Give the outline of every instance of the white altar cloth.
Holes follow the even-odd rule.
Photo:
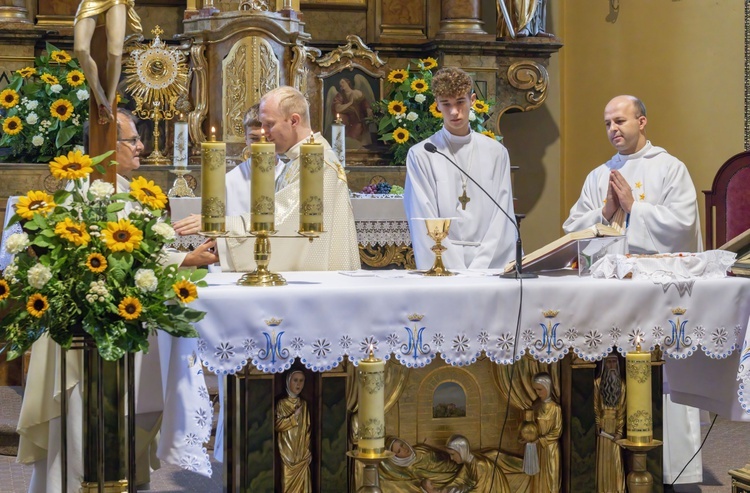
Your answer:
[[[447,363],[458,366],[472,364],[483,352],[495,363],[508,364],[525,350],[541,361],[557,361],[571,350],[586,360],[599,360],[614,348],[623,355],[632,350],[637,336],[645,349],[652,349],[659,343],[665,352],[671,389],[678,402],[695,405],[689,396],[706,396],[700,407],[739,419],[750,419],[750,415],[736,412],[744,403],[737,371],[743,372],[736,349],[742,346],[750,316],[750,280],[741,278],[697,280],[690,293],[644,281],[580,278],[576,276],[547,276],[523,281],[523,305],[516,353],[514,345],[521,282],[467,270],[448,278],[429,278],[405,271],[359,271],[350,273],[324,272],[283,273],[290,284],[284,287],[260,288],[235,286],[238,274],[210,274],[192,307],[208,312],[205,318],[195,326],[201,336],[197,343],[199,355],[208,369],[219,374],[234,374],[249,363],[266,372],[284,372],[298,356],[308,368],[320,372],[336,366],[347,356],[357,362],[372,344],[376,355],[387,359],[394,357],[407,367],[420,367],[429,363],[439,354]],[[684,362],[702,377],[691,379],[672,377],[671,365],[696,353],[700,357]],[[750,352],[745,341],[744,372],[750,375]]]
[[[358,243],[365,246],[410,245],[411,241],[408,224],[403,205],[403,197],[383,197],[375,195],[368,197],[358,197],[350,198],[357,232]]]

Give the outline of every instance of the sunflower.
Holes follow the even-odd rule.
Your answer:
[[[388,112],[393,115],[405,114],[406,108],[402,101],[391,101],[388,105]]]
[[[123,251],[131,252],[139,247],[140,243],[143,239],[143,233],[128,220],[121,219],[117,222],[108,222],[106,228],[102,233],[102,240],[109,249],[114,252]]]
[[[84,178],[93,172],[92,161],[88,154],[84,154],[79,150],[68,152],[67,156],[63,155],[57,157],[49,163],[51,175],[60,180],[70,180]]]
[[[16,211],[18,215],[27,220],[32,219],[35,213],[39,213],[45,215],[53,210],[55,205],[53,196],[43,191],[31,191],[25,196],[19,197],[16,207]]]
[[[0,301],[1,301],[7,298],[10,294],[10,288],[8,284],[5,280],[1,279],[0,280]]]
[[[3,107],[7,108],[11,108],[18,104],[19,100],[19,94],[14,90],[9,88],[0,92],[0,103]]]
[[[55,234],[66,240],[71,242],[78,246],[86,246],[91,239],[89,233],[87,232],[85,222],[77,223],[73,221],[67,216],[63,221],[57,223],[54,230]]]
[[[140,301],[136,298],[131,296],[126,296],[120,303],[118,306],[118,312],[121,317],[127,320],[133,320],[137,319],[140,315],[142,311],[142,305]]]
[[[401,127],[398,127],[393,133],[393,137],[396,142],[400,144],[405,143],[409,138],[409,131]]]
[[[21,76],[21,77],[26,78],[31,77],[31,76],[36,74],[37,72],[36,68],[30,67],[25,67],[23,68],[18,70],[15,72]]]
[[[85,82],[85,76],[81,71],[77,70],[71,70],[66,77],[68,84],[73,87],[77,87],[81,85]]]
[[[427,83],[424,79],[417,79],[411,82],[411,89],[418,93],[422,93],[426,92],[429,88],[428,84]]]
[[[4,132],[9,135],[15,135],[21,132],[23,128],[20,118],[17,116],[12,116],[5,119],[2,126]]]
[[[29,297],[26,306],[28,312],[33,316],[40,319],[49,307],[47,297],[39,293],[35,293]]]
[[[71,61],[71,56],[67,52],[63,50],[53,51],[50,55],[50,60],[61,64],[65,64]]]
[[[472,105],[472,108],[476,113],[481,114],[487,113],[489,111],[489,107],[484,101],[480,100],[476,100]]]
[[[185,280],[181,280],[173,284],[172,288],[181,302],[185,303],[189,303],[195,300],[198,296],[197,292],[197,288],[195,284],[189,281]]]
[[[401,83],[406,80],[408,76],[408,72],[404,69],[398,69],[390,72],[388,76],[388,81],[394,83]]]
[[[421,60],[424,69],[426,70],[430,70],[438,66],[437,60],[431,57],[427,57],[427,58]]]
[[[101,253],[95,252],[90,254],[87,258],[86,262],[86,266],[91,272],[96,273],[100,273],[105,271],[108,265],[106,259]]]
[[[441,112],[437,109],[437,102],[433,102],[430,106],[429,109],[430,113],[436,118],[442,118],[443,116]]]
[[[51,116],[55,117],[62,121],[68,120],[72,115],[74,111],[74,108],[71,102],[65,99],[58,99],[50,105],[50,110]]]
[[[166,206],[167,198],[160,187],[156,185],[152,180],[147,180],[141,176],[131,182],[131,195],[142,204],[152,209],[162,209]]]
[[[490,130],[485,130],[481,132],[484,135],[493,139],[495,139],[495,133]]]
[[[42,74],[40,77],[42,81],[50,85],[52,85],[59,84],[59,80],[54,76],[50,74]]]

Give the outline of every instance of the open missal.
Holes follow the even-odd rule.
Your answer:
[[[739,276],[750,277],[750,228],[748,230],[733,238],[719,248],[721,250],[726,250],[738,254],[734,264],[731,269],[732,273]]]
[[[602,256],[607,253],[627,253],[627,246],[625,236],[615,228],[600,223],[586,229],[570,233],[524,256],[522,260],[522,266],[524,271],[536,272],[569,268],[577,265],[580,275],[585,274],[592,263]],[[515,268],[515,261],[511,261],[505,268],[505,272],[512,272]]]

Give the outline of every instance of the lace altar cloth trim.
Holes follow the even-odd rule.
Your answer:
[[[384,221],[368,220],[366,221],[355,221],[358,243],[367,246],[374,246],[378,245],[382,246],[403,244],[407,246],[411,244],[409,229],[407,221],[400,221],[390,220]]]

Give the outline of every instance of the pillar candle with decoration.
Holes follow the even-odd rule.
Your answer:
[[[649,443],[653,440],[652,423],[652,390],[651,367],[651,353],[647,351],[642,351],[640,341],[637,341],[635,351],[628,352],[626,356],[626,420],[627,440],[636,443]]]
[[[384,360],[375,357],[371,346],[368,358],[360,360],[358,367],[358,391],[359,437],[358,448],[360,454],[367,456],[379,455],[384,452],[385,438],[384,399],[385,365]]]
[[[188,126],[187,122],[183,120],[183,116],[181,113],[179,120],[175,122],[174,129],[174,146],[173,159],[175,167],[185,168],[188,164]]]
[[[324,164],[323,145],[314,141],[313,134],[301,147],[300,166],[300,206],[299,210],[300,218],[299,228],[301,233],[318,233],[323,232],[323,214],[324,192],[323,180],[324,174]]]
[[[225,183],[226,167],[226,144],[216,140],[215,130],[212,126],[210,140],[201,144],[201,153],[202,163],[201,172],[202,200],[201,204],[202,220],[202,231],[219,233],[225,231],[226,201],[226,187]]]
[[[343,167],[345,167],[345,140],[346,142],[345,126],[342,121],[339,114],[337,112],[336,119],[332,125],[332,147],[338,159]]]
[[[276,164],[275,149],[275,144],[267,141],[262,130],[261,141],[251,144],[251,180],[250,185],[251,207],[251,232],[275,231],[274,217],[275,209],[275,168]]]

